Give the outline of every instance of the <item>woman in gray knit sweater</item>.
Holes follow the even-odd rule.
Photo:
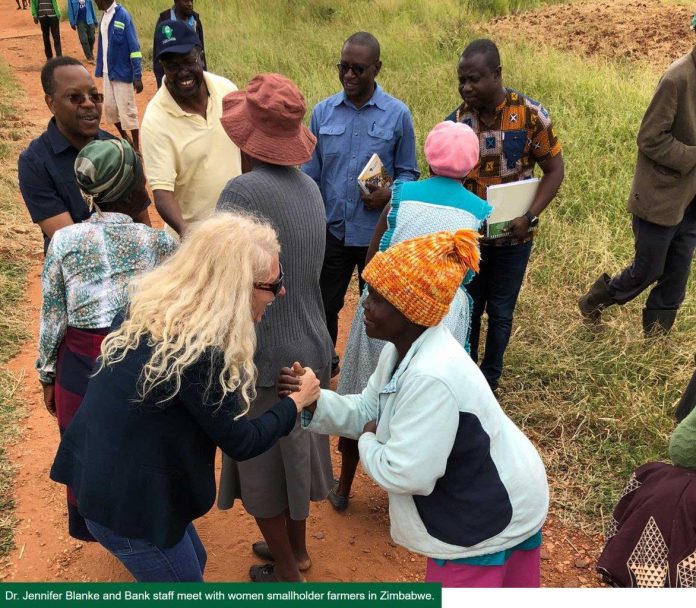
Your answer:
[[[302,123],[306,109],[303,96],[291,80],[276,74],[262,74],[251,80],[246,90],[232,93],[224,99],[222,123],[227,133],[242,152],[242,175],[230,181],[223,191],[217,205],[218,210],[244,210],[269,220],[278,233],[281,249],[280,257],[287,293],[270,308],[257,328],[257,347],[255,362],[258,372],[256,383],[257,396],[251,407],[250,417],[259,416],[277,401],[276,380],[280,368],[296,361],[314,369],[324,388],[329,386],[332,343],[326,327],[319,285],[319,279],[325,246],[326,225],[323,201],[316,183],[295,167],[311,158],[316,139]],[[257,458],[238,463],[224,456],[218,506],[229,509],[236,497],[241,498],[247,512],[254,516],[266,541],[253,544],[254,553],[276,563],[250,567],[250,578],[256,582],[304,580],[300,572],[312,566],[305,543],[309,502],[325,499],[333,483],[328,437],[304,432],[299,424],[272,449]]]

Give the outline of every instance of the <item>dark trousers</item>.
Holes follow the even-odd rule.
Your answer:
[[[618,304],[623,304],[633,299],[652,284],[656,283],[646,300],[646,308],[653,310],[677,310],[684,299],[696,242],[696,202],[692,202],[686,211],[680,225],[666,227],[651,223],[634,216],[633,221],[635,255],[632,264],[608,282],[608,291]]]
[[[512,330],[513,314],[531,251],[532,241],[522,244],[506,246],[481,245],[480,271],[466,287],[473,300],[470,340],[471,358],[478,363],[481,325],[481,318],[485,310],[488,316],[488,324],[484,354],[479,368],[494,391],[497,387],[502,372],[504,354],[508,344]]]
[[[58,17],[53,17],[43,17],[39,18],[39,21],[42,33],[45,53],[47,59],[51,59],[53,56],[53,52],[51,46],[50,37],[52,34],[53,40],[53,44],[55,48],[55,56],[62,56],[59,23]]]
[[[84,21],[80,21],[76,23],[76,28],[81,45],[86,58],[89,60],[94,60],[93,50],[95,41],[95,24],[88,24]]]
[[[325,254],[320,280],[320,286],[328,331],[335,346],[338,332],[338,315],[344,304],[344,298],[356,265],[360,276],[365,266],[365,259],[368,247],[360,247],[346,246],[343,240],[338,239],[327,230]],[[361,293],[364,286],[363,278],[360,278],[360,287]]]

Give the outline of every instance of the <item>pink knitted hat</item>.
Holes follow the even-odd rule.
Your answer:
[[[479,139],[472,129],[466,124],[449,121],[445,121],[436,125],[427,136],[424,149],[426,159],[432,171],[435,175],[457,179],[462,179],[475,167],[479,160]]]

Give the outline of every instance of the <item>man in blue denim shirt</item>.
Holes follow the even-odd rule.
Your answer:
[[[358,32],[345,41],[337,67],[343,91],[320,102],[313,110],[310,127],[318,141],[313,157],[302,169],[319,184],[325,205],[327,218],[327,245],[320,283],[328,328],[335,345],[337,336],[338,318],[355,265],[361,273],[365,263],[365,256],[379,216],[391,197],[391,188],[373,188],[369,195],[362,193],[358,185],[357,177],[373,154],[378,154],[390,176],[395,180],[412,181],[418,179],[415,138],[410,111],[405,104],[384,92],[374,81],[381,67],[379,42],[367,32]]]
[[[381,212],[391,198],[391,189],[368,186],[371,194],[364,194],[358,186],[357,177],[374,153],[378,155],[391,178],[406,181],[418,180],[415,135],[410,111],[405,104],[384,92],[374,81],[381,68],[379,41],[368,32],[358,32],[349,37],[344,44],[337,68],[343,91],[320,102],[313,110],[310,127],[318,141],[312,158],[302,169],[318,183],[323,197],[327,219],[326,249],[320,280],[320,285],[328,329],[335,346],[338,330],[338,318],[355,266],[361,276],[368,247]],[[351,485],[359,459],[357,441],[341,438],[339,443],[342,459],[340,484],[328,496],[335,509],[344,510],[347,506]],[[334,354],[332,365],[332,377],[339,371],[338,356]],[[364,286],[360,278],[360,290]]]

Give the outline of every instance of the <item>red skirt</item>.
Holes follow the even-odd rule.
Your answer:
[[[103,338],[109,333],[109,329],[80,329],[69,326],[59,348],[56,367],[55,394],[56,415],[61,436],[72,420],[79,407],[86,392],[90,376],[93,374]],[[85,525],[84,520],[78,511],[76,499],[70,488],[67,489],[69,535],[80,540],[94,540]]]

